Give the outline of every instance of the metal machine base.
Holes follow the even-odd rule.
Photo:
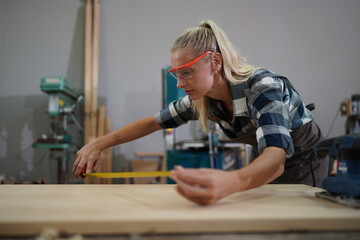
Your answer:
[[[355,208],[360,208],[360,198],[350,197],[342,195],[338,195],[331,193],[327,191],[322,191],[324,192],[319,192],[315,193],[315,196],[319,198],[327,200],[344,205]]]

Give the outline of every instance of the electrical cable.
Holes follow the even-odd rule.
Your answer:
[[[316,184],[314,171],[312,163],[312,157],[310,157],[309,160],[310,169],[312,177],[313,183],[313,187],[316,187]]]
[[[310,168],[310,172],[312,177],[313,188],[314,187],[316,186],[316,182],[314,170],[313,165],[313,160],[315,156],[315,154],[314,149],[307,150],[307,151],[302,148],[301,149],[302,155],[304,160],[308,162]]]
[[[341,111],[341,110],[339,107],[338,109],[333,120],[331,125],[328,131],[328,133],[327,133],[325,138],[327,139],[329,137],[334,125],[336,120],[338,116]],[[349,100],[346,98],[344,99],[340,102],[344,102]]]
[[[340,112],[340,109],[338,109],[333,120],[331,125],[325,138],[327,139],[329,136],[332,130],[336,120]]]

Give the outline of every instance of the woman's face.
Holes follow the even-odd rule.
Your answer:
[[[187,95],[189,95],[190,99],[195,100],[200,98],[208,94],[212,89],[214,80],[211,65],[211,61],[208,61],[210,53],[200,60],[189,67],[180,69],[176,71],[177,79],[177,87],[183,89]],[[173,68],[181,66],[188,63],[198,57],[193,53],[192,49],[187,48],[183,49],[176,50],[171,53],[171,64]]]

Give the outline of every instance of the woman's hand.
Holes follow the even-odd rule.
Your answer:
[[[95,139],[94,139],[84,146],[78,151],[76,155],[76,159],[73,165],[72,174],[74,178],[76,178],[80,176],[83,168],[86,166],[86,173],[90,173],[96,171],[100,165],[101,161],[101,150],[98,150],[97,144],[97,140]]]
[[[171,174],[170,178],[177,182],[176,191],[189,200],[202,205],[208,205],[232,193],[254,188],[269,183],[278,177],[284,172],[285,152],[282,148],[274,147],[267,147],[260,156],[247,166],[237,170],[227,171],[212,169],[185,169],[179,166],[175,167]]]
[[[179,194],[191,201],[192,201],[201,205],[207,205],[211,204],[224,197],[236,191],[237,182],[237,178],[235,173],[231,172],[226,172],[221,170],[209,169],[185,169],[180,166],[176,166],[171,175],[170,178],[177,182],[176,190],[177,190]]]
[[[86,173],[90,173],[97,170],[99,168],[101,161],[101,152],[106,149],[113,146],[131,141],[147,135],[158,130],[162,129],[160,125],[157,122],[154,116],[150,116],[129,124],[112,132],[101,137],[95,139],[91,141],[81,149],[77,152],[76,159],[73,165],[72,173],[74,178],[79,177],[84,166],[86,165]]]

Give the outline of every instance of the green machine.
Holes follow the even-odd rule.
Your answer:
[[[50,159],[54,159],[58,161],[58,183],[66,183],[67,167],[67,162],[72,156],[72,149],[73,145],[72,141],[72,137],[69,133],[69,124],[75,123],[79,130],[83,131],[75,116],[75,109],[78,103],[82,101],[84,95],[82,90],[75,88],[67,79],[60,77],[49,77],[45,78],[42,78],[40,87],[42,91],[49,95],[48,107],[47,111],[51,120],[50,129],[50,133],[43,134],[33,145],[33,148],[50,149]]]

